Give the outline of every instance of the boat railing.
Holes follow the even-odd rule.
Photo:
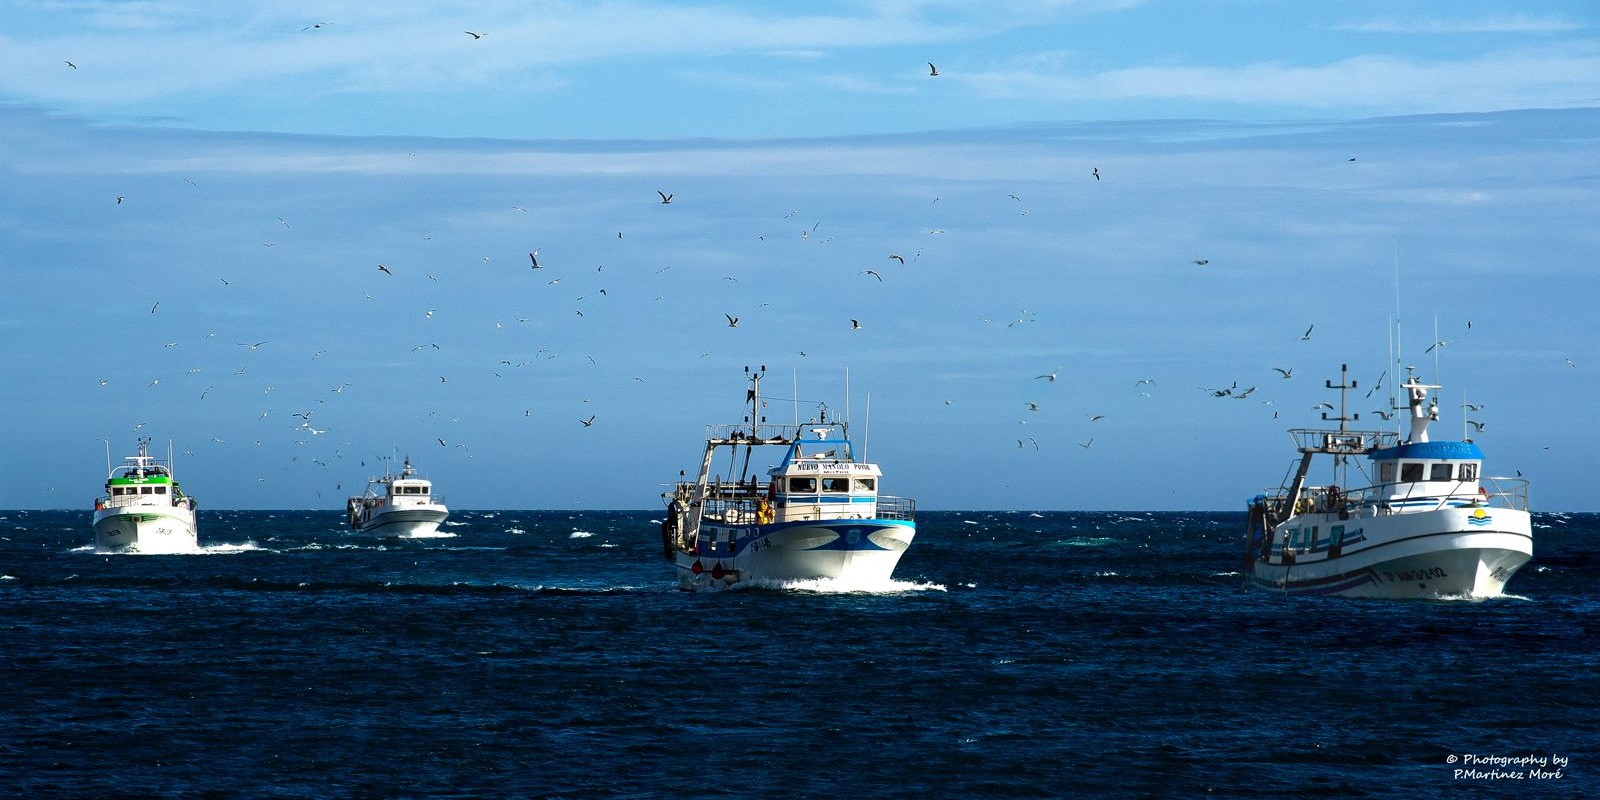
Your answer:
[[[1528,498],[1529,482],[1527,478],[1517,477],[1497,477],[1482,477],[1481,482],[1488,491],[1488,497],[1493,501],[1498,501],[1502,507],[1524,511],[1529,511]]]
[[[1347,489],[1332,485],[1304,487],[1295,508],[1288,508],[1288,494],[1282,490],[1264,497],[1280,521],[1296,514],[1325,513],[1369,517],[1431,511],[1452,507],[1502,508],[1527,511],[1528,480],[1520,478],[1482,478],[1475,492],[1466,481],[1438,482],[1394,482]]]
[[[1398,445],[1399,434],[1392,431],[1371,431],[1298,428],[1287,431],[1301,453],[1321,453],[1339,455],[1361,455],[1375,450]]]
[[[875,515],[880,519],[905,520],[915,520],[915,501],[910,498],[880,495],[877,499]]]
[[[708,440],[727,441],[749,441],[753,443],[768,442],[783,444],[791,442],[798,436],[800,427],[794,425],[758,424],[753,434],[748,423],[742,424],[716,424],[705,427]]]
[[[94,505],[97,510],[109,508],[122,508],[142,506],[162,505],[157,500],[167,500],[171,506],[193,510],[195,506],[194,499],[186,495],[177,494],[173,495],[109,495],[100,497]]]

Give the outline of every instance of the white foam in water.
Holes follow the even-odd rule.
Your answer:
[[[940,584],[890,579],[869,581],[850,581],[828,578],[795,580],[753,580],[739,583],[730,588],[744,587],[830,594],[864,593],[883,594],[919,591],[947,591],[946,587]]]
[[[456,521],[445,521],[442,525],[451,526],[465,526],[471,523]]]
[[[525,534],[527,530],[517,527],[507,528],[504,532],[510,534]]]
[[[595,535],[591,532],[579,530],[574,530],[568,537],[572,539],[589,538]]]
[[[424,534],[415,534],[407,538],[420,539],[443,538],[457,538],[459,534],[449,532],[435,531],[435,532]],[[465,523],[454,523],[457,524],[467,524]]]

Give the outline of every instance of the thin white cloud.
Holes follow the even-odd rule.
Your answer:
[[[1054,96],[1064,102],[1145,100],[1184,101],[1366,113],[1410,113],[1588,105],[1600,92],[1600,48],[1583,46],[1554,50],[1498,52],[1471,59],[1432,62],[1388,56],[1358,56],[1326,64],[1305,66],[1276,62],[1230,67],[1200,66],[1156,66],[1115,69],[1087,75],[1042,72],[1029,69],[961,76],[993,98]]]
[[[1474,18],[1398,18],[1388,17],[1348,23],[1332,26],[1334,30],[1375,33],[1418,34],[1539,34],[1564,33],[1585,29],[1586,25],[1572,20],[1554,16],[1538,17],[1512,15]]]

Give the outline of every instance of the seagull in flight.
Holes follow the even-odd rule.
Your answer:
[[[1390,421],[1394,416],[1392,412],[1381,410],[1375,410],[1371,413],[1375,414],[1385,421]]]
[[[1092,169],[1092,174],[1096,181],[1102,180],[1099,171],[1097,166]]]
[[[1061,367],[1058,367],[1050,373],[1038,376],[1034,379],[1044,379],[1053,382],[1057,381],[1057,375]]]
[[[1078,443],[1081,448],[1088,449],[1092,446],[1094,440],[1091,436],[1091,439],[1086,442],[1082,443]]]
[[[929,77],[935,77],[940,75],[936,67],[932,62],[928,62],[929,72]]]
[[[591,415],[588,419],[580,419],[579,422],[585,427],[592,427],[596,419],[595,415]]]
[[[75,65],[72,61],[68,60],[63,62],[69,67],[75,70],[79,68]]]
[[[661,198],[661,204],[669,204],[672,202],[674,195],[662,192],[661,190],[658,190],[658,194]]]
[[[383,272],[392,276],[392,272],[385,265],[380,263],[377,267],[378,270]]]
[[[1466,420],[1467,424],[1473,426],[1475,432],[1480,433],[1484,432],[1485,424],[1480,422],[1468,419],[1470,420]]]
[[[529,253],[532,269],[538,269],[542,268],[537,259],[538,249]]]
[[[740,318],[729,314],[724,313],[730,328],[737,328]]]
[[[477,33],[469,30],[463,32],[471,36],[472,36],[474,40],[478,40],[482,38],[487,34]]]
[[[1462,403],[1461,407],[1466,410],[1474,412],[1480,411],[1484,408],[1483,404]]]
[[[851,319],[852,330],[861,330],[862,326],[857,319]]]
[[[1200,259],[1195,259],[1192,263],[1199,266],[1205,266],[1209,264],[1209,259],[1202,258]]]
[[[250,343],[241,342],[237,345],[248,347],[252,352],[269,341],[260,341],[262,342]]]
[[[880,283],[883,280],[880,274],[874,270],[870,269],[865,269],[862,274],[870,275],[876,278]]]
[[[1441,349],[1450,342],[1448,340],[1438,340],[1431,344],[1424,352],[1426,353],[1431,352],[1436,349]]]
[[[1289,379],[1292,377],[1292,368],[1287,369],[1278,367],[1273,367],[1273,369],[1281,374],[1282,378]]]
[[[900,255],[896,253],[891,253],[888,257],[889,259],[898,260],[903,266],[905,263],[905,259]]]

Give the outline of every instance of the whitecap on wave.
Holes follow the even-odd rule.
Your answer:
[[[569,534],[569,539],[574,539],[589,538],[595,535],[591,532],[579,530],[575,530]]]
[[[454,527],[459,526],[465,526],[471,523],[459,521],[452,521],[448,520],[444,522],[443,521],[442,525]]]

